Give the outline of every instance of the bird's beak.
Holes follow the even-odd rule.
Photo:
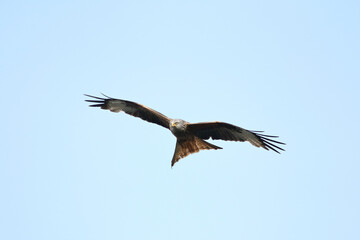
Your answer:
[[[171,127],[175,127],[177,125],[173,122],[171,125],[173,126]]]

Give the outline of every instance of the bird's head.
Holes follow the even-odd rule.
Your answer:
[[[185,131],[186,126],[186,122],[184,120],[178,119],[174,119],[170,121],[170,130],[173,131]]]

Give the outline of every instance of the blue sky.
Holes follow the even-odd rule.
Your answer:
[[[0,239],[239,239],[302,239],[360,239],[359,153],[358,148],[360,53],[360,5],[356,1],[62,1],[1,1],[0,6],[0,80],[2,102],[0,168]],[[282,155],[256,148],[248,143],[212,141],[224,149],[219,151],[203,151],[181,160],[171,170],[170,165],[176,139],[165,129],[121,113],[117,114],[87,107],[83,93],[99,96],[100,92],[118,98],[140,102],[172,118],[181,118],[190,122],[225,121],[251,130],[263,130],[287,143],[286,150]]]

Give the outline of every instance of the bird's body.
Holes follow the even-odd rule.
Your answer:
[[[172,161],[172,166],[180,159],[187,156],[193,153],[198,152],[201,150],[220,149],[222,148],[212,144],[205,141],[198,137],[193,133],[189,131],[188,127],[190,123],[180,119],[175,119],[170,121],[169,128],[170,130],[177,139],[174,155]]]
[[[280,154],[279,150],[285,151],[275,144],[285,144],[271,139],[278,136],[263,135],[258,131],[250,131],[228,123],[220,122],[210,122],[196,123],[192,124],[180,119],[172,119],[152,109],[137,103],[125,100],[111,98],[104,95],[107,98],[101,98],[84,94],[87,96],[97,100],[85,100],[89,102],[97,103],[89,106],[93,107],[97,107],[114,112],[124,111],[126,113],[152,123],[154,123],[169,129],[177,139],[174,155],[171,164],[172,167],[176,162],[190,154],[203,150],[214,149],[223,149],[204,140],[210,139],[208,138],[235,141],[248,141],[253,145],[257,147],[261,147],[267,150],[270,149]]]

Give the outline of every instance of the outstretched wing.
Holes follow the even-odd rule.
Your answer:
[[[89,106],[92,107],[99,107],[105,110],[109,110],[113,112],[118,112],[123,111],[128,114],[142,119],[149,122],[154,123],[169,129],[169,124],[171,119],[160,113],[152,109],[140,104],[126,100],[116,99],[109,97],[103,94],[107,98],[102,98],[84,94],[86,96],[94,99],[88,100],[84,100],[95,104]]]
[[[272,150],[280,154],[279,150],[286,151],[275,144],[286,144],[281,142],[272,140],[271,138],[277,138],[277,136],[273,136],[261,134],[259,134],[263,131],[250,131],[234,125],[222,122],[205,122],[203,123],[188,124],[187,130],[198,137],[203,139],[207,139],[211,138],[231,141],[249,141],[253,145],[257,147],[261,147],[267,150],[271,149]]]

